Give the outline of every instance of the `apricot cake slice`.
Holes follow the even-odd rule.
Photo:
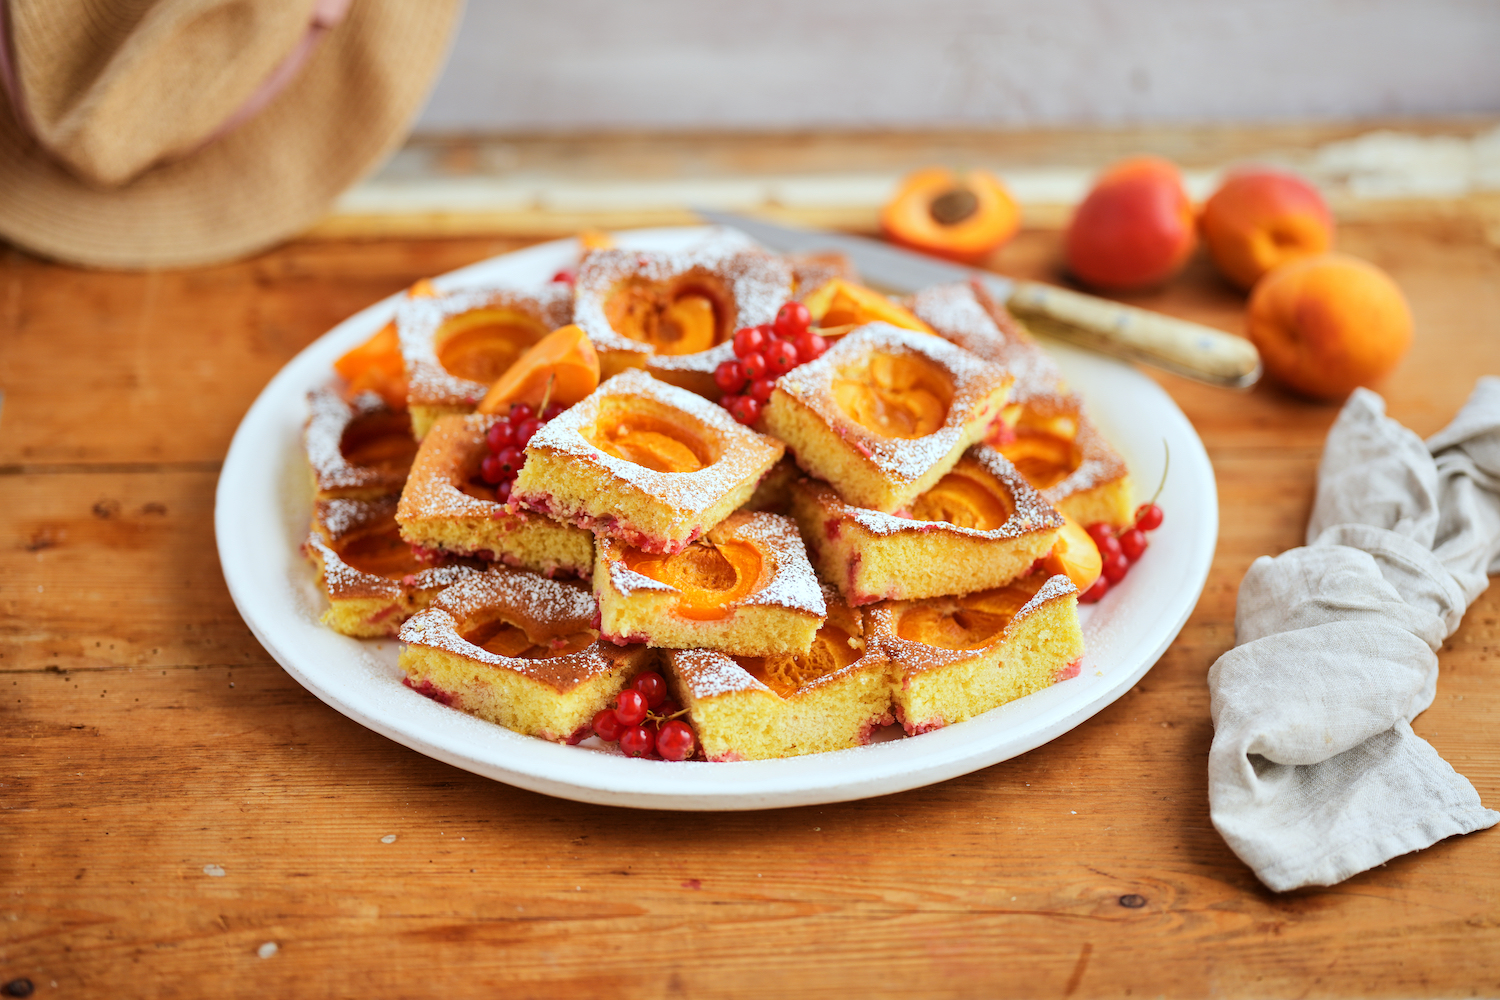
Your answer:
[[[738,424],[724,409],[687,390],[665,384],[638,370],[629,370],[605,382],[593,394],[544,425],[530,440],[512,494],[512,503],[654,552],[676,552],[749,500],[762,476],[782,457],[784,444]]]
[[[956,283],[931,287],[916,294],[911,301],[912,311],[931,325],[938,334],[969,351],[1003,366],[1015,373],[1016,381],[1000,421],[992,426],[988,441],[1011,461],[1050,504],[1082,525],[1104,522],[1119,527],[1133,522],[1132,491],[1126,463],[1087,417],[1081,398],[1068,388],[1058,368],[1009,311],[976,284]]]
[[[878,642],[898,668],[894,694],[896,718],[910,735],[966,720],[1077,674],[1084,644],[1077,614],[1078,590],[1067,577],[1042,571],[1003,587],[955,597],[881,603],[866,609],[866,641]]]
[[[905,507],[947,473],[969,446],[979,441],[1004,404],[1012,378],[1005,370],[934,336],[874,322],[845,335],[821,357],[779,377],[764,416],[767,429],[790,447],[800,467],[831,484],[849,504],[892,513]]]
[[[759,512],[735,512],[703,537],[673,554],[651,553],[617,540],[600,539],[593,584],[599,599],[602,632],[617,642],[645,642],[654,647],[715,649],[735,654],[764,656],[807,652],[827,613],[824,598],[794,524],[783,516]]]
[[[711,761],[769,759],[842,749],[867,744],[874,730],[892,722],[892,666],[879,645],[865,642],[862,615],[825,587],[828,615],[807,653],[766,656],[732,656],[713,650],[672,650],[667,659],[669,681],[679,702],[687,708],[706,756]]]
[[[400,537],[395,519],[397,500],[392,496],[372,500],[343,498],[320,500],[316,503],[312,529],[304,545],[304,552],[317,568],[317,583],[329,600],[329,609],[322,617],[322,623],[343,634],[357,637],[392,636],[409,615],[426,606],[441,589],[481,570],[477,561],[445,556],[435,562],[419,560]]]
[[[375,392],[361,392],[347,402],[334,389],[324,388],[308,393],[309,417],[303,439],[320,498],[372,498],[399,493],[405,482],[416,450],[407,413],[391,409]]]
[[[731,340],[737,328],[772,322],[778,308],[792,297],[792,267],[779,256],[717,240],[687,251],[672,253],[617,249],[590,253],[580,268],[575,286],[574,322],[583,328],[599,353],[602,376],[607,378],[626,369],[643,367],[658,378],[716,400],[720,393],[711,377],[719,362],[733,358]]]
[[[439,416],[472,412],[491,386],[529,347],[571,320],[572,292],[565,282],[552,282],[534,291],[503,289],[468,292],[429,298],[409,298],[399,303],[395,320],[408,381],[408,402],[415,436],[422,439]]]
[[[515,731],[558,742],[576,742],[587,734],[593,715],[610,705],[628,680],[657,654],[641,646],[623,647],[599,640],[592,624],[596,614],[595,599],[581,583],[554,580],[526,571],[495,567],[449,588],[401,628],[399,663],[406,676],[405,684],[427,697]]]
[[[847,505],[826,483],[804,478],[793,486],[793,512],[821,576],[836,583],[846,600],[858,606],[882,599],[907,600],[996,588],[1026,574],[1036,560],[1048,554],[1065,522],[1000,453],[979,444],[969,450],[949,472],[899,516]]]
[[[516,510],[498,501],[495,491],[479,477],[479,466],[488,451],[485,434],[500,417],[480,414],[452,415],[439,418],[419,447],[396,516],[403,539],[431,557],[441,553],[468,555],[549,574],[559,573],[586,576],[593,567],[593,536],[586,530],[561,523],[535,511]]]

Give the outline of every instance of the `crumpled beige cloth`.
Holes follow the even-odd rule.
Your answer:
[[[1384,415],[1384,401],[1370,390],[1356,390],[1330,431],[1318,472],[1318,489],[1305,547],[1255,561],[1239,588],[1235,647],[1214,664],[1208,676],[1215,735],[1208,760],[1211,820],[1235,853],[1274,891],[1330,884],[1450,836],[1494,826],[1500,815],[1482,806],[1475,788],[1411,730],[1410,722],[1434,701],[1438,671],[1437,651],[1500,566],[1500,378],[1485,376],[1450,426],[1426,442]]]

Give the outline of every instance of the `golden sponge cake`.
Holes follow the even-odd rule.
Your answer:
[[[304,433],[304,443],[319,497],[372,498],[400,493],[416,451],[408,414],[391,408],[374,392],[362,392],[348,401],[330,387],[313,391],[308,397],[309,417]]]
[[[516,510],[497,502],[494,491],[477,477],[480,463],[488,451],[485,434],[499,417],[472,413],[466,416],[448,415],[437,420],[419,448],[396,515],[403,538],[425,554],[443,553],[467,555],[548,574],[558,573],[585,576],[593,570],[593,536],[586,530],[566,525],[538,513]]]
[[[612,539],[600,539],[594,577],[603,634],[619,642],[644,642],[656,648],[710,648],[743,655],[806,654],[827,613],[824,598],[794,524],[783,516],[760,512],[735,512],[705,535],[674,554],[651,553]]]
[[[1076,674],[1085,647],[1076,611],[1078,591],[1067,577],[1039,572],[1008,586],[954,598],[929,598],[920,602],[883,602],[866,610],[866,640],[878,642],[898,668],[894,697],[896,717],[908,734],[916,734],[966,720]]]
[[[660,382],[640,370],[629,370],[603,383],[589,396],[546,424],[531,438],[511,496],[511,503],[653,552],[677,552],[747,501],[764,475],[783,456],[784,444],[736,423],[725,410],[688,391]]]
[[[1012,378],[1005,370],[932,335],[897,328],[884,323],[870,323],[844,336],[819,358],[780,376],[764,415],[766,430],[787,443],[802,470],[831,484],[847,502],[888,513],[902,509],[946,474],[967,448],[981,439],[1005,402]]]
[[[1029,572],[1034,562],[1048,554],[1065,522],[1001,454],[981,444],[970,449],[958,463],[928,491],[920,495],[901,516],[855,507],[844,502],[829,485],[805,478],[792,486],[793,513],[822,578],[835,582],[845,599],[856,606],[880,600],[906,600],[960,594],[1002,586]]]
[[[576,742],[586,736],[595,713],[611,705],[619,691],[655,654],[641,646],[623,647],[599,640],[592,624],[597,611],[593,597],[583,585],[499,566],[446,589],[428,609],[413,616],[399,631],[404,646],[398,658],[409,686],[432,699],[521,733],[559,742]]]
[[[760,657],[732,656],[712,650],[673,650],[667,657],[669,681],[678,700],[687,708],[705,754],[710,761],[770,759],[848,748],[865,744],[877,728],[891,723],[892,667],[879,644],[865,642],[862,615],[825,590],[828,616],[807,653]]]

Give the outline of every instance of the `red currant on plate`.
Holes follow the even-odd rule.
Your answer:
[[[506,471],[502,463],[495,454],[488,454],[481,460],[480,469],[480,475],[484,482],[493,485],[502,482],[506,477]]]
[[[1093,540],[1102,553],[1106,538],[1113,538],[1115,534],[1113,527],[1106,522],[1096,522],[1087,526],[1085,530]]]
[[[743,359],[749,354],[761,351],[765,345],[766,339],[759,327],[747,327],[739,329],[735,334],[733,340],[733,349],[736,356]]]
[[[666,760],[681,761],[691,756],[696,748],[696,737],[691,727],[678,719],[664,723],[656,737],[656,748],[659,755]]]
[[[1144,531],[1138,528],[1133,528],[1119,535],[1118,544],[1124,554],[1132,563],[1140,558],[1148,546],[1148,540]]]
[[[768,403],[775,387],[775,379],[769,377],[756,380],[750,384],[747,394],[758,401],[763,405]]]
[[[654,748],[655,736],[651,730],[643,726],[635,725],[626,729],[619,737],[619,745],[622,752],[629,756],[636,757],[648,756]]]
[[[714,379],[717,386],[725,393],[739,393],[744,387],[747,382],[743,366],[739,360],[726,360],[718,365],[714,373]]]
[[[828,345],[827,339],[816,333],[808,331],[797,338],[796,343],[798,350],[799,356],[803,362],[815,360],[827,351]]]
[[[655,709],[663,704],[667,698],[667,685],[665,679],[658,671],[647,671],[636,676],[631,683],[632,687],[644,695],[650,708]]]
[[[1103,574],[1102,578],[1107,579],[1110,585],[1118,584],[1126,575],[1129,569],[1129,562],[1122,551],[1104,557],[1102,570]]]
[[[1081,603],[1096,603],[1109,592],[1110,585],[1107,579],[1102,575],[1078,598]]]
[[[518,448],[511,446],[503,449],[493,456],[503,469],[502,479],[513,479],[524,461],[524,455]]]
[[[649,709],[649,705],[645,694],[633,688],[624,688],[617,696],[617,705],[615,712],[624,726],[638,726],[646,717]]]
[[[491,426],[486,436],[488,446],[492,452],[496,452],[515,443],[514,426],[507,420],[503,419]]]
[[[794,339],[808,329],[811,322],[810,312],[806,306],[799,302],[788,302],[781,307],[776,316],[774,323],[776,335],[784,339]]]
[[[1163,523],[1163,513],[1160,507],[1153,503],[1148,503],[1139,507],[1135,514],[1135,527],[1143,531],[1154,531]]]
[[[572,270],[564,269],[558,271],[552,276],[551,281],[572,284],[575,282],[576,276]]]
[[[548,422],[555,418],[565,411],[566,407],[558,403],[549,403],[539,418],[544,423]]]
[[[518,421],[515,426],[515,434],[516,444],[521,447],[525,447],[533,436],[542,426],[541,422],[536,417],[532,416]]]
[[[616,712],[612,709],[604,709],[597,713],[593,719],[592,726],[594,733],[607,742],[613,742],[618,740],[626,727],[620,720]]]
[[[1107,534],[1096,540],[1096,544],[1102,557],[1106,560],[1122,552],[1122,546],[1118,537],[1113,534]]]
[[[535,414],[533,407],[526,403],[516,403],[512,405],[508,414],[509,420],[514,424],[519,424],[519,422],[534,416]]]
[[[781,340],[775,343],[767,353],[767,363],[770,374],[779,376],[795,368],[800,362],[799,352],[795,344],[790,341]]]
[[[740,395],[730,407],[730,412],[734,419],[747,426],[754,424],[760,415],[761,403],[753,397]]]
[[[753,351],[741,356],[741,363],[743,371],[747,379],[753,380],[765,377],[769,371],[766,355],[760,351]]]

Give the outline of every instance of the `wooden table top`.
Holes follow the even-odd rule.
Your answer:
[[[240,264],[164,274],[87,273],[0,250],[0,691],[0,983],[27,977],[41,996],[737,996],[1441,996],[1500,995],[1500,829],[1447,841],[1329,888],[1275,895],[1262,887],[1211,827],[1206,796],[1207,668],[1232,644],[1235,589],[1252,559],[1300,544],[1323,437],[1336,412],[1264,385],[1241,395],[1155,374],[1199,430],[1218,475],[1222,531],[1207,588],[1180,637],[1137,687],[1079,728],[1024,756],[927,788],[855,803],[751,813],[681,814],[581,805],[499,785],[407,750],[344,718],[297,685],[259,645],[232,606],[218,567],[211,520],[216,476],[235,426],[266,381],[300,349],[349,314],[414,281],[526,244],[521,238],[299,242]],[[1383,387],[1392,415],[1425,436],[1452,417],[1479,374],[1500,372],[1500,257],[1473,218],[1430,217],[1344,226],[1340,246],[1388,268],[1411,298],[1419,336],[1409,357]],[[1493,807],[1500,802],[1500,592],[1482,596],[1442,652],[1437,701],[1414,725]],[[1244,302],[1198,261],[1179,282],[1135,302],[1237,332]],[[995,260],[1009,274],[1055,278],[1058,233],[1027,230]]]

